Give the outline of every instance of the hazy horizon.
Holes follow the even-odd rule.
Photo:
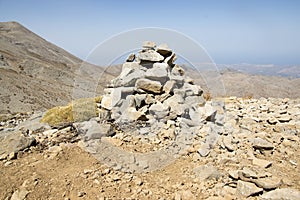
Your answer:
[[[47,40],[63,48],[81,59],[85,60],[96,46],[111,37],[125,31],[147,27],[154,27],[177,31],[191,38],[203,47],[214,62],[224,64],[248,63],[255,64],[300,65],[300,41],[298,37],[300,33],[300,15],[298,11],[300,7],[300,1],[253,1],[249,2],[241,1],[190,1],[186,2],[180,1],[153,1],[149,2],[141,1],[119,2],[101,1],[38,1],[32,0],[26,1],[0,0],[0,21],[17,21]],[[186,47],[186,53],[192,54],[193,50]],[[176,39],[168,46],[176,46]],[[196,62],[197,55],[191,55]]]

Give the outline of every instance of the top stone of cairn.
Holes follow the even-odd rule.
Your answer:
[[[156,43],[151,41],[144,41],[142,45],[143,48],[146,49],[155,49],[156,45]]]

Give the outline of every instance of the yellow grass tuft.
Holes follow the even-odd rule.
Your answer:
[[[98,115],[96,103],[100,103],[102,99],[101,95],[100,97],[90,98],[84,98],[75,100],[70,103],[66,106],[60,106],[49,109],[45,114],[41,120],[41,122],[46,123],[47,123],[51,126],[56,126],[62,124],[73,122],[76,122],[88,120],[91,118],[95,117]]]

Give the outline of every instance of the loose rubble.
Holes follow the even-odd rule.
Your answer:
[[[185,70],[175,63],[176,54],[165,44],[156,46],[154,42],[145,42],[141,51],[137,54],[131,54],[123,65],[122,71],[105,90],[105,94],[97,107],[98,116],[82,122],[69,123],[54,127],[40,122],[42,115],[21,114],[1,119],[0,171],[12,173],[4,173],[0,185],[4,185],[5,190],[0,191],[1,199],[36,199],[44,197],[39,195],[43,194],[54,199],[120,199],[124,198],[137,199],[284,199],[300,199],[300,172],[298,168],[300,160],[299,139],[300,121],[300,99],[266,98],[255,99],[230,97],[205,100],[200,86],[193,84],[190,78],[186,75]],[[6,180],[21,169],[27,172],[18,174],[23,181],[10,184]],[[48,164],[59,168],[41,175]],[[51,185],[56,176],[59,187]]]

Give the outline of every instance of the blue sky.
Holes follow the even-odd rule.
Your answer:
[[[14,0],[0,0],[0,21],[17,21],[47,40],[61,47],[82,59],[86,59],[92,50],[100,43],[114,35],[127,30],[146,27],[158,27],[176,30],[188,36],[204,47],[213,60],[217,63],[224,63],[228,64],[237,63],[270,64],[285,65],[300,64],[300,1],[287,0],[277,1],[264,0],[240,1],[235,0],[187,1],[172,1],[168,0],[162,1],[144,1],[140,0],[122,1],[88,1],[48,0],[41,1],[35,0],[18,1]]]

